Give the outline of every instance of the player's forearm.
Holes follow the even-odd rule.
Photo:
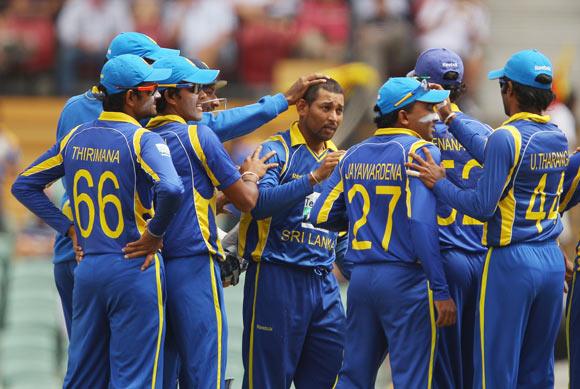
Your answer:
[[[480,188],[472,190],[470,189],[462,189],[456,186],[447,179],[444,179],[437,182],[432,190],[438,198],[450,206],[465,214],[482,221],[486,221],[492,217],[497,206],[497,201],[490,200],[490,196],[481,196],[481,191],[489,188]]]
[[[260,191],[257,204],[252,212],[252,216],[257,219],[261,219],[273,216],[279,213],[286,212],[288,208],[305,199],[308,195],[312,193],[313,189],[309,181],[309,176],[305,175],[298,179],[285,184],[271,187],[260,186]]]
[[[171,182],[161,181],[155,184],[156,203],[155,204],[155,215],[148,225],[149,232],[156,236],[162,236],[165,232],[170,223],[181,204],[184,190],[180,181]]]
[[[65,234],[72,223],[49,199],[44,192],[42,186],[32,185],[25,183],[23,177],[19,177],[12,186],[11,190],[14,197],[27,208],[54,229],[61,234]]]
[[[204,113],[200,123],[204,124],[211,128],[222,142],[224,142],[250,133],[273,119],[288,109],[288,104],[283,94],[278,94],[273,96],[266,96],[259,100],[257,103],[241,107],[232,108],[215,114],[211,113]]]
[[[455,117],[449,124],[448,129],[474,159],[476,159],[478,163],[483,164],[485,148],[487,141],[487,137],[483,136],[471,126],[466,124],[461,118]]]

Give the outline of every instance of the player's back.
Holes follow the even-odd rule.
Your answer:
[[[78,238],[85,255],[122,254],[122,248],[129,242],[137,240],[146,227],[146,220],[153,216],[152,203],[152,183],[143,169],[148,170],[145,163],[142,170],[138,168],[142,137],[148,131],[141,128],[136,123],[104,121],[99,119],[77,127],[65,137],[66,147],[63,152],[66,190],[70,194],[74,219],[79,234]]]
[[[563,187],[565,170],[569,162],[567,140],[562,131],[555,125],[547,121],[546,117],[524,113],[521,119],[511,120],[495,131],[509,131],[514,139],[515,149],[515,162],[512,170],[511,179],[507,182],[498,208],[484,231],[484,242],[490,246],[504,246],[508,244],[520,242],[539,242],[556,239],[562,230],[558,208]]]
[[[188,125],[182,120],[176,120],[174,115],[168,116],[159,116],[151,120],[148,125],[150,129],[161,136],[171,151],[173,164],[183,183],[185,195],[179,210],[170,224],[164,237],[165,241],[162,251],[165,261],[174,258],[198,256],[209,253],[224,256],[224,252],[218,237],[215,215],[216,207],[216,192],[214,184],[203,166],[202,158],[214,157],[210,150],[203,151],[208,148],[207,137],[216,138],[214,143],[222,147],[216,136],[209,127],[202,125]]]
[[[441,161],[446,170],[447,179],[457,186],[464,189],[475,189],[482,173],[481,165],[468,152],[451,133],[446,125],[441,122],[436,122],[434,129],[434,137],[433,142],[441,152]],[[437,208],[441,250],[459,248],[467,251],[474,252],[486,250],[482,244],[483,222],[463,214],[442,201],[438,201]],[[457,107],[454,111],[459,119],[472,125],[480,135],[486,137],[491,134],[492,129],[463,113]]]
[[[349,223],[349,246],[345,257],[354,263],[393,262],[416,262],[417,257],[411,243],[410,235],[411,195],[409,179],[406,173],[404,164],[409,160],[409,151],[417,152],[421,147],[429,147],[435,155],[436,150],[433,145],[421,139],[412,131],[403,129],[380,129],[372,137],[349,149],[339,166]]]

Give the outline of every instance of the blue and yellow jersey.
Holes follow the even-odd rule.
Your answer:
[[[148,124],[148,128],[161,136],[171,151],[173,163],[183,183],[185,193],[182,204],[164,236],[164,245],[162,251],[164,259],[169,261],[173,258],[198,256],[210,253],[225,259],[223,249],[217,235],[216,214],[216,188],[222,191],[240,179],[240,174],[216,135],[209,127],[202,125],[188,125],[181,117],[174,115],[164,115],[152,119]]]
[[[570,156],[570,162],[566,170],[563,191],[561,198],[559,211],[562,213],[573,207],[580,202],[580,192],[579,188],[580,180],[580,151]]]
[[[441,152],[441,161],[446,170],[447,178],[457,187],[465,189],[474,189],[482,174],[481,166],[451,133],[446,125],[442,122],[436,122],[433,142]],[[482,252],[486,250],[482,243],[483,223],[458,211],[442,201],[438,201],[437,207],[440,243],[442,250],[459,248],[471,252]],[[456,115],[456,120],[462,120],[464,124],[472,126],[474,131],[482,137],[486,138],[493,132],[490,127],[461,112],[456,105],[452,103],[452,108]]]
[[[98,118],[102,111],[102,102],[98,97],[99,90],[94,87],[84,93],[68,99],[60,115],[57,126],[56,140],[59,141],[73,128],[81,124],[95,120]],[[56,237],[54,247],[54,255],[53,262],[57,263],[74,260],[74,253],[71,240],[67,237],[59,234]],[[61,208],[63,213],[72,220],[72,211],[69,197],[65,191],[61,203]]]
[[[377,129],[373,136],[349,149],[331,176],[324,184],[322,193],[314,205],[310,218],[315,226],[341,231],[347,224],[349,240],[344,259],[354,265],[372,263],[399,263],[411,265],[422,264],[436,299],[447,299],[449,295],[440,257],[436,208],[436,199],[432,192],[417,178],[407,176],[404,163],[413,161],[409,156],[410,151],[421,154],[423,146],[429,148],[435,160],[440,161],[440,152],[433,144],[423,140],[413,130],[395,128]]]
[[[570,162],[565,174],[563,193],[561,197],[560,208],[560,212],[562,213],[570,209],[580,202],[580,192],[579,188],[580,178],[580,152],[577,152],[570,157]],[[580,264],[577,258],[580,258],[580,241],[579,239],[576,249],[576,259],[574,262],[575,269],[580,269]]]
[[[520,242],[539,242],[556,239],[562,229],[558,211],[558,206],[563,188],[565,171],[569,162],[566,137],[557,126],[549,122],[550,117],[523,112],[512,116],[489,137],[485,146],[483,173],[475,189],[460,189],[447,179],[438,181],[433,189],[437,197],[462,212],[485,222],[483,240],[484,245],[491,247],[503,246]],[[461,120],[453,120],[450,125],[452,132],[466,138],[472,138],[473,128],[464,125]]]
[[[297,124],[293,123],[289,130],[275,134],[263,143],[262,155],[274,150],[277,154],[268,161],[278,163],[278,167],[269,170],[259,183],[259,197],[257,205],[252,212],[243,214],[241,218],[238,245],[238,254],[247,259],[309,267],[316,267],[320,266],[330,268],[335,257],[334,252],[337,234],[324,229],[316,228],[307,220],[313,204],[319,194],[320,186],[312,187],[309,182],[308,174],[318,167],[329,151],[336,151],[336,147],[330,140],[326,144],[326,150],[318,155],[309,148]]]
[[[14,195],[30,209],[61,233],[65,233],[71,223],[61,212],[56,211],[42,191],[46,185],[63,176],[67,193],[71,195],[71,208],[79,242],[86,255],[122,254],[122,249],[127,243],[138,239],[146,228],[154,235],[163,235],[181,200],[183,187],[172,164],[169,149],[159,135],[142,128],[136,120],[126,114],[118,112],[102,112],[98,119],[74,128],[19,176],[13,187]],[[153,207],[153,195],[156,201],[155,213]]]

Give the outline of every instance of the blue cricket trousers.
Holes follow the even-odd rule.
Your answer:
[[[551,388],[554,384],[553,366],[554,362],[553,351],[562,313],[563,285],[565,268],[562,254],[555,241],[534,243],[521,243],[499,248],[490,248],[486,257],[482,279],[478,315],[479,330],[476,334],[476,343],[479,347],[475,354],[475,379],[474,388],[504,389],[521,388],[530,389]]]
[[[378,370],[389,352],[394,387],[408,389],[427,389],[431,387],[436,348],[435,314],[432,298],[424,272],[419,265],[410,265],[399,263],[376,263],[372,264],[358,264],[353,267],[347,298],[347,326],[344,361],[336,388],[361,389],[374,388]]]
[[[433,388],[444,389],[469,389],[473,388],[474,366],[474,339],[476,328],[476,316],[480,284],[485,258],[485,253],[472,253],[462,250],[455,249],[443,251],[441,255],[451,296],[457,306],[457,321],[455,325],[439,329],[439,335],[433,383]]]
[[[129,260],[120,255],[110,255],[90,256],[85,257],[75,270],[72,325],[67,372],[64,382],[64,389],[91,388],[125,388],[162,388],[164,321],[164,304],[165,282],[163,263],[159,255],[144,272],[140,270],[144,257]]]
[[[244,323],[242,352],[245,371],[244,376],[243,388],[256,389],[281,389],[290,388],[292,381],[297,389],[311,389],[331,388],[335,382],[342,362],[345,324],[345,317],[338,284],[333,274],[324,269],[302,267],[261,262],[251,262],[246,275],[244,289],[243,319]]]

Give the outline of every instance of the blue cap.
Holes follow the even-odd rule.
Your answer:
[[[176,84],[186,82],[200,84],[210,84],[214,82],[219,74],[219,70],[209,69],[199,69],[193,62],[186,58],[181,56],[173,56],[171,57],[165,57],[157,61],[153,65],[154,68],[167,68],[173,70],[169,78],[162,80],[161,84]]]
[[[136,32],[124,32],[117,35],[111,42],[107,51],[106,58],[109,60],[120,55],[127,54],[131,54],[156,61],[161,58],[167,56],[178,56],[181,52],[178,50],[162,48],[151,38],[144,34]]]
[[[421,53],[417,60],[413,76],[418,77],[429,77],[429,82],[436,83],[442,85],[458,85],[462,83],[464,72],[464,66],[460,57],[453,51],[443,48],[431,48]],[[451,71],[457,72],[459,77],[455,80],[448,80],[444,79],[445,74]]]
[[[113,58],[105,63],[101,71],[100,82],[109,94],[114,94],[122,92],[127,89],[135,87],[144,82],[158,82],[171,76],[171,69],[163,68],[154,68],[148,64],[144,59],[138,56],[130,54],[125,54]]]
[[[388,80],[379,90],[378,98],[376,103],[380,110],[381,114],[384,115],[404,107],[413,102],[418,101],[428,103],[439,103],[445,100],[449,96],[450,92],[446,90],[430,90],[426,81],[420,82],[413,78],[407,77],[393,77]]]
[[[488,78],[492,80],[506,77],[518,83],[535,88],[546,89],[551,89],[551,83],[545,84],[536,81],[537,75],[544,74],[553,77],[552,69],[552,65],[549,59],[542,53],[534,49],[535,50],[523,50],[512,55],[502,69],[491,71],[488,74]]]

